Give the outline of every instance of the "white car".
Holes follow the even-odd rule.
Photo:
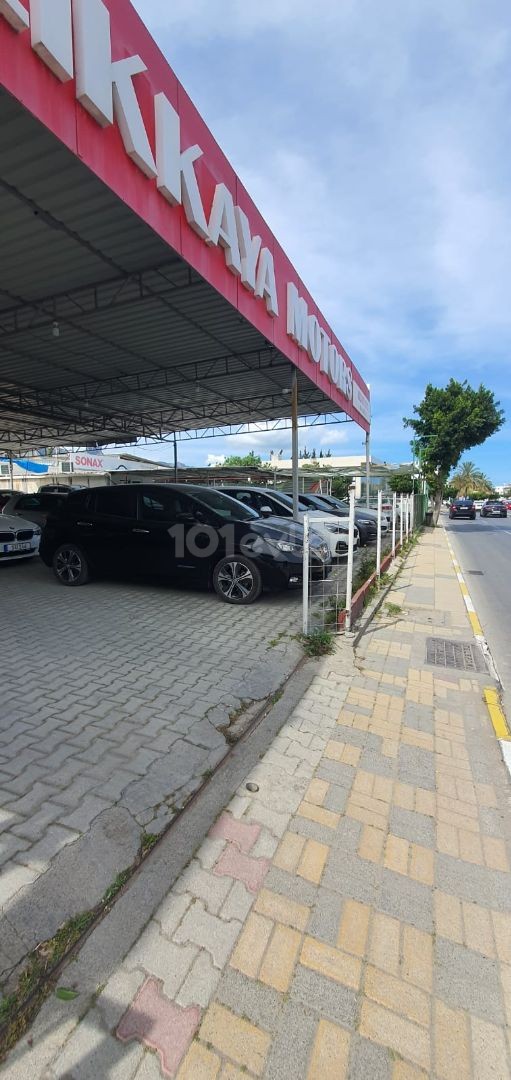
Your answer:
[[[41,528],[37,525],[20,517],[0,514],[0,563],[21,559],[32,558],[38,554],[41,536]]]

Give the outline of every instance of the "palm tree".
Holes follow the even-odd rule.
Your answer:
[[[473,462],[465,461],[460,467],[454,476],[450,479],[450,485],[456,489],[458,496],[464,497],[476,491],[489,494],[493,491],[493,485],[489,479],[479,470],[475,466]]]

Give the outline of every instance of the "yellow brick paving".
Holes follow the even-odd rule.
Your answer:
[[[294,1080],[502,1080],[511,1076],[509,1025],[511,1023],[511,873],[509,863],[509,784],[484,710],[483,682],[477,675],[423,667],[426,635],[470,640],[470,629],[442,531],[424,538],[401,575],[389,599],[403,609],[399,616],[382,617],[375,623],[357,651],[357,672],[336,719],[342,734],[328,739],[315,773],[271,860],[281,888],[276,881],[259,892],[228,965],[254,992],[261,986],[272,987],[292,1025],[293,984],[311,972],[319,981],[313,985],[306,1001],[300,992],[298,1013],[314,1017],[298,1054],[290,1038],[287,1058],[285,1052],[286,1033],[212,1001],[178,1077],[288,1077]],[[375,898],[346,895],[339,861],[339,829],[351,828],[345,863],[350,873],[369,867]],[[355,1005],[352,1022],[334,1022],[337,992],[340,998],[352,993]],[[343,812],[328,805],[339,767],[347,794]],[[426,905],[421,915],[405,892],[400,915],[399,882],[415,883],[419,890],[417,903]],[[413,603],[414,584],[431,590],[434,602]],[[312,989],[314,985],[328,988],[327,1015]],[[321,904],[336,927],[312,931],[321,926]],[[339,890],[329,869],[335,857],[339,869]],[[316,894],[305,894],[299,880],[318,888]],[[421,784],[421,760],[430,765]]]

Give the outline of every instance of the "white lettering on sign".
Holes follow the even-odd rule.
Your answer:
[[[111,82],[113,89],[114,112],[127,153],[147,177],[155,179],[157,175],[157,170],[133,83],[133,77],[146,71],[146,66],[138,55],[115,62],[111,66]]]
[[[371,416],[370,402],[357,383],[353,383],[353,403],[358,412],[363,416],[366,421],[370,422]]]
[[[3,15],[6,20],[16,32],[20,33],[28,28],[30,24],[29,14],[23,4],[18,0],[0,0],[0,15]]]
[[[179,115],[162,92],[155,97],[157,184],[159,190],[172,206],[182,204],[189,224],[203,240],[209,240],[209,232],[193,163],[203,155],[199,145],[190,146],[183,154],[181,150],[181,132]]]
[[[74,72],[71,0],[31,0],[31,17],[30,22],[32,47],[60,81],[66,82],[73,78]]]
[[[313,362],[319,365],[321,370],[344,395],[350,401],[353,396],[353,376],[351,367],[339,353],[325,329],[321,327],[318,318],[313,314],[309,314],[307,304],[304,298],[300,297],[298,290],[291,281],[287,288],[287,332],[301,350],[306,351]],[[366,414],[359,409],[366,419]],[[358,388],[362,397],[362,391]],[[366,398],[367,408],[369,404]]]
[[[305,300],[299,296],[298,290],[294,284],[290,282],[287,287],[287,334],[303,349],[307,349],[308,341],[308,309]]]
[[[225,184],[221,183],[216,186],[208,227],[209,237],[208,242],[213,245],[219,245],[224,248],[226,265],[236,275],[241,275],[241,257],[237,232],[234,202],[231,194]]]
[[[182,148],[180,117],[164,93],[155,94],[155,145],[153,151],[138,99],[135,79],[148,70],[140,55],[129,56],[113,62],[110,13],[103,0],[31,0],[30,14],[19,0],[0,0],[0,14],[18,34],[30,28],[32,48],[60,81],[65,82],[75,77],[76,98],[102,128],[117,123],[127,154],[149,181],[156,181],[157,189],[172,207],[181,205],[189,225],[204,242],[223,249],[226,266],[257,299],[263,300],[270,315],[276,318],[279,312],[274,256],[258,235],[252,236],[248,218],[224,183],[216,183],[208,222],[195,168],[203,153],[198,144]],[[289,282],[287,288],[287,333],[342,393],[350,400],[365,419],[370,421],[370,402],[353,378],[351,366],[339,352],[315,314],[309,313],[307,303],[293,283]]]
[[[256,288],[256,269],[262,242],[261,237],[257,236],[251,237],[250,227],[247,216],[238,205],[234,208],[237,227],[238,240],[241,257],[241,280],[244,285],[250,292],[254,293]]]
[[[256,281],[255,296],[264,299],[268,313],[273,316],[278,316],[278,308],[277,291],[273,256],[267,247],[263,247],[260,253],[257,271]]]
[[[112,62],[111,54],[110,15],[102,0],[73,0],[73,18],[76,71],[76,98],[103,128],[113,123],[113,98],[111,72]]]

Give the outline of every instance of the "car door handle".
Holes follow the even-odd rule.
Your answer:
[[[134,528],[131,532],[138,534],[145,534],[149,535],[150,534],[150,530],[146,529],[142,529]]]
[[[93,528],[93,523],[84,521],[78,521],[76,526],[83,527]]]

